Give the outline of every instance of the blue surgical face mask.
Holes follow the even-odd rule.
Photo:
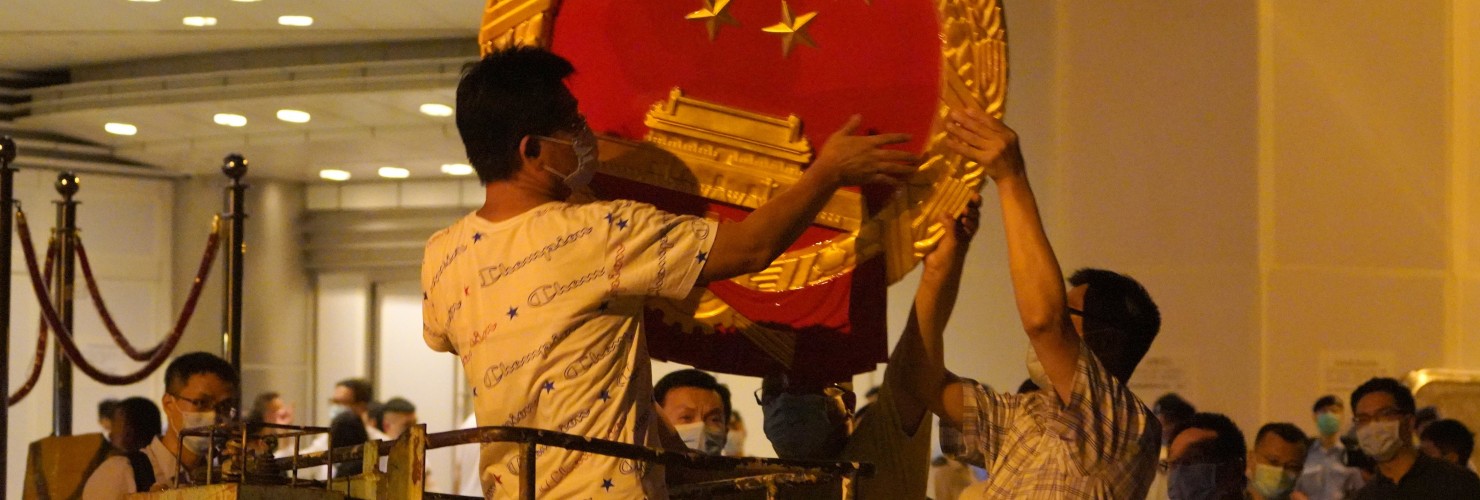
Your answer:
[[[1319,433],[1323,436],[1331,436],[1337,434],[1340,429],[1340,418],[1332,412],[1322,412],[1317,415],[1316,421]]]
[[[1280,467],[1264,464],[1256,464],[1252,481],[1254,488],[1264,497],[1270,499],[1282,499],[1287,497],[1295,485],[1298,478],[1297,475]]]
[[[1217,464],[1188,464],[1177,466],[1169,470],[1167,477],[1168,493],[1168,498],[1172,500],[1207,500],[1216,498],[1217,488]]]

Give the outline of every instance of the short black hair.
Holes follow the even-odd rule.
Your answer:
[[[1128,381],[1136,367],[1149,350],[1159,331],[1161,320],[1159,309],[1144,287],[1131,277],[1104,269],[1084,268],[1073,273],[1067,281],[1074,286],[1087,285],[1083,308],[1084,341],[1108,372],[1124,383]]]
[[[1284,441],[1288,443],[1305,446],[1309,443],[1308,438],[1305,433],[1292,423],[1282,422],[1265,423],[1258,431],[1254,442],[1256,446],[1265,435],[1272,434]]]
[[[98,417],[100,420],[105,419],[111,420],[113,417],[114,411],[119,403],[119,400],[111,398],[107,398],[99,402],[97,406]]]
[[[414,413],[416,409],[415,405],[408,400],[400,397],[395,397],[383,403],[382,412],[403,413]]]
[[[1157,399],[1153,405],[1153,409],[1155,413],[1170,421],[1180,422],[1184,422],[1197,413],[1195,407],[1188,401],[1175,392],[1171,392],[1164,395]]]
[[[457,89],[456,123],[469,160],[483,184],[508,178],[521,164],[519,145],[524,137],[534,135],[551,135],[574,124],[578,119],[577,102],[563,82],[575,70],[569,61],[543,48],[524,46],[515,46],[491,52],[464,72]]]
[[[684,369],[667,374],[658,381],[654,388],[654,401],[661,406],[664,402],[668,392],[674,388],[691,387],[716,391],[722,402],[724,414],[727,422],[732,412],[731,395],[727,386],[720,384],[714,376],[706,372],[695,369]]]
[[[350,390],[353,399],[352,403],[370,403],[374,398],[374,392],[372,384],[368,380],[361,378],[352,378],[339,381],[335,386],[343,386]]]
[[[1375,392],[1384,392],[1389,394],[1393,397],[1398,408],[1406,414],[1414,414],[1416,404],[1411,391],[1398,380],[1385,377],[1375,377],[1365,382],[1355,389],[1351,395],[1351,401],[1354,408],[1366,395]]]
[[[210,374],[218,377],[235,391],[238,385],[238,376],[236,372],[228,362],[216,355],[204,352],[193,352],[179,356],[169,364],[165,373],[166,391],[172,394],[177,392],[186,385],[191,377],[202,374]]]
[[[1195,414],[1188,419],[1185,424],[1174,430],[1169,442],[1173,441],[1183,431],[1194,428],[1207,430],[1215,433],[1216,437],[1207,443],[1199,446],[1202,453],[1210,462],[1219,463],[1241,462],[1246,459],[1247,449],[1243,434],[1234,422],[1226,416],[1218,413],[1201,412]]]
[[[1415,427],[1423,427],[1423,426],[1434,422],[1440,419],[1440,416],[1437,407],[1431,405],[1416,409],[1415,413],[1414,411]]]
[[[1460,464],[1467,464],[1474,449],[1474,435],[1462,422],[1452,419],[1441,419],[1427,425],[1421,435],[1421,440],[1430,441],[1443,453],[1456,453],[1459,457]]]
[[[1312,407],[1312,413],[1319,413],[1324,409],[1331,406],[1343,406],[1342,400],[1337,396],[1333,394],[1328,394],[1317,399]]]
[[[127,447],[134,447],[133,451],[146,446],[156,437],[160,434],[162,423],[160,411],[153,401],[142,397],[131,397],[116,403],[114,415],[122,417],[122,424],[129,429],[123,434],[130,437],[131,443],[127,443]],[[122,429],[115,428],[114,433],[119,433]]]

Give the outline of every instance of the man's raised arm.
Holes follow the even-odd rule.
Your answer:
[[[907,142],[910,137],[904,134],[853,135],[862,120],[855,114],[842,128],[830,136],[814,161],[797,183],[771,199],[751,213],[742,221],[720,225],[712,248],[699,278],[701,284],[763,270],[801,235],[839,187],[878,183],[897,183],[914,172],[919,161],[917,156],[903,151],[886,149],[882,146]]]
[[[902,370],[905,384],[910,390],[899,398],[901,415],[913,415],[922,407],[939,416],[950,426],[959,426],[963,411],[963,386],[956,376],[945,369],[943,355],[943,333],[957,299],[966,254],[971,239],[979,227],[980,196],[976,196],[968,204],[964,213],[954,218],[944,216],[940,222],[946,229],[936,248],[925,257],[922,275],[902,340],[897,349],[907,350],[899,357],[901,365],[890,370]]]
[[[1035,198],[1028,181],[1016,134],[999,120],[979,110],[952,110],[946,129],[949,135],[947,143],[953,150],[980,164],[996,185],[1001,206],[1012,283],[1021,321],[1030,342],[1062,402],[1070,402],[1079,351],[1080,341],[1067,313],[1067,301],[1063,275],[1043,228]]]

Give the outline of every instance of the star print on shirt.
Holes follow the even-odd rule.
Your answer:
[[[705,262],[707,259],[707,252],[700,251],[697,255],[697,261],[701,262]]]
[[[472,237],[472,240],[476,243],[480,241],[483,236],[481,232],[475,232]]]
[[[604,218],[609,224],[613,223],[615,218],[614,213],[609,212]]]
[[[603,390],[599,395],[598,399],[604,402],[609,400],[611,397],[609,391]]]
[[[609,492],[614,486],[613,481],[609,478],[607,478],[602,480],[601,488]]]
[[[626,219],[621,219],[615,224],[621,229],[626,229],[628,225],[628,220]]]
[[[547,392],[552,392],[555,388],[555,384],[551,381],[547,380],[542,385],[542,389]]]
[[[516,318],[518,314],[518,307],[509,307],[507,314],[511,320],[512,319]]]

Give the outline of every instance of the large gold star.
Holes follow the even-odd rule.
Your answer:
[[[789,52],[798,41],[816,49],[817,45],[806,32],[806,25],[812,21],[818,12],[805,13],[799,16],[793,16],[787,3],[783,1],[782,22],[762,29],[763,31],[781,36],[783,41],[783,57],[789,57]]]
[[[711,42],[715,40],[720,29],[724,25],[739,26],[739,22],[732,17],[727,10],[731,0],[704,0],[704,8],[686,15],[685,20],[703,20],[708,31],[708,35]]]

